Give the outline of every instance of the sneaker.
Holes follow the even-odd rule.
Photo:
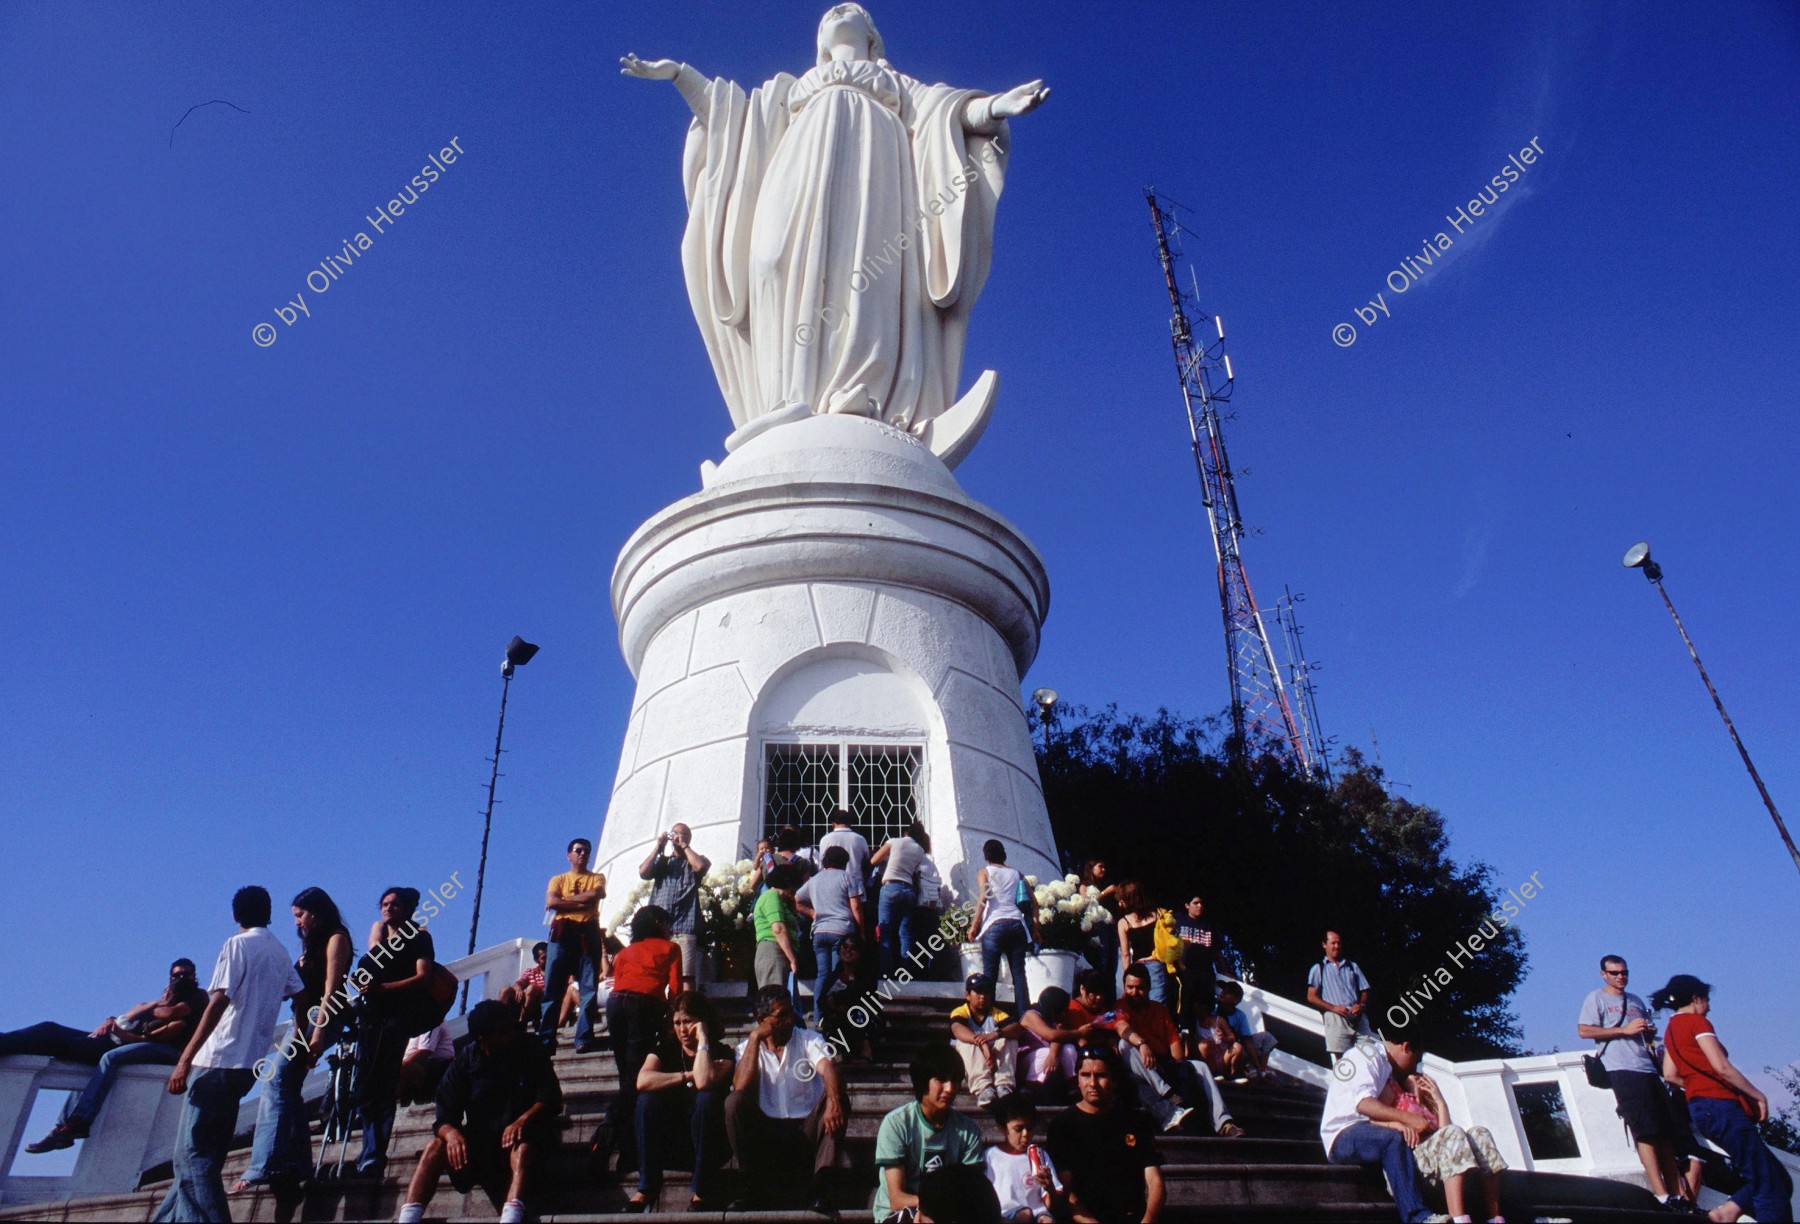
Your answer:
[[[505,1202],[499,1216],[499,1224],[523,1224],[526,1218],[525,1205],[521,1200],[512,1199]]]
[[[1246,1133],[1243,1128],[1230,1119],[1226,1119],[1221,1123],[1216,1132],[1220,1137],[1233,1138],[1245,1137]]]
[[[42,1140],[26,1145],[25,1151],[30,1154],[38,1154],[71,1148],[79,1138],[85,1137],[77,1132],[75,1128],[58,1123]]]
[[[1192,1111],[1190,1107],[1178,1107],[1163,1128],[1165,1133],[1175,1132]]]

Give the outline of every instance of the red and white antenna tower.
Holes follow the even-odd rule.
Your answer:
[[[1181,289],[1174,264],[1181,254],[1171,240],[1182,230],[1167,201],[1146,188],[1161,264],[1172,307],[1171,337],[1217,563],[1217,580],[1226,644],[1234,752],[1254,751],[1261,745],[1281,745],[1304,770],[1322,777],[1329,773],[1324,742],[1318,730],[1309,667],[1303,659],[1290,670],[1292,694],[1249,583],[1242,556],[1243,527],[1218,407],[1229,404],[1234,378],[1224,347],[1222,321],[1200,310],[1197,293]],[[1277,613],[1291,652],[1297,648],[1298,634],[1290,599]]]

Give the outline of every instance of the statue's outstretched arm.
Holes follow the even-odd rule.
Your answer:
[[[706,94],[710,81],[701,73],[682,63],[668,59],[644,61],[630,53],[621,58],[621,74],[642,79],[672,81],[699,121],[704,122],[706,117]]]
[[[1016,87],[1002,94],[976,98],[968,103],[964,116],[964,125],[969,131],[986,135],[996,131],[1000,121],[1031,113],[1049,97],[1050,89],[1039,79]]]

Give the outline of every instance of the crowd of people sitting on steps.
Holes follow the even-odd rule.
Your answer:
[[[821,1213],[848,1195],[844,1143],[852,1097],[844,1068],[858,1060],[896,1060],[884,1023],[885,979],[952,935],[980,947],[982,969],[963,978],[963,1000],[909,1064],[911,1100],[883,1116],[875,1142],[875,1221],[1152,1221],[1163,1211],[1159,1135],[1242,1136],[1218,1084],[1266,1081],[1275,1040],[1242,1013],[1243,985],[1219,975],[1225,946],[1195,895],[1173,914],[1094,861],[1082,873],[1117,920],[1070,992],[1053,985],[1028,998],[1026,957],[1039,939],[1034,895],[998,840],[985,843],[972,911],[952,911],[918,824],[873,850],[841,811],[815,849],[786,829],[756,851],[751,1029],[734,1045],[700,981],[700,882],[711,866],[679,823],[659,837],[638,871],[652,885],[622,944],[600,926],[605,877],[588,869],[592,845],[577,837],[545,895],[552,928],[520,979],[471,1009],[461,1042],[444,1024],[458,981],[438,960],[416,888],[385,889],[360,959],[339,908],[322,888],[306,887],[290,903],[302,954],[294,963],[274,934],[268,891],[246,886],[231,899],[238,932],[225,942],[204,991],[191,960],[175,960],[164,992],[87,1032],[50,1022],[0,1035],[0,1054],[42,1054],[94,1065],[94,1076],[32,1153],[67,1148],[88,1135],[122,1067],[169,1065],[168,1090],[184,1098],[174,1149],[174,1181],[153,1220],[231,1220],[222,1174],[242,1099],[262,1081],[251,1161],[232,1193],[267,1184],[279,1200],[300,1201],[316,1166],[302,1082],[344,1040],[351,1125],[362,1134],[354,1175],[382,1178],[398,1104],[432,1104],[433,1134],[414,1166],[398,1219],[418,1222],[445,1174],[459,1191],[486,1190],[506,1224],[522,1220],[562,1134],[562,1093],[552,1061],[559,1030],[572,1020],[577,1052],[611,1051],[620,1083],[590,1150],[589,1167],[630,1179],[629,1212],[656,1204],[665,1168],[689,1168],[691,1207],[767,1208],[783,1186]],[[1707,1017],[1711,987],[1679,974],[1652,1001],[1676,1013],[1659,1048],[1648,1007],[1627,990],[1624,960],[1608,955],[1578,1030],[1599,1048],[1590,1075],[1614,1090],[1654,1191],[1680,1209],[1698,1195],[1702,1135],[1721,1146],[1746,1184],[1712,1219],[1789,1220],[1787,1174],[1755,1135],[1768,1101],[1732,1066]],[[1307,1001],[1322,1013],[1333,1071],[1319,1129],[1328,1162],[1381,1168],[1403,1221],[1468,1220],[1471,1199],[1499,1224],[1501,1155],[1484,1127],[1458,1125],[1411,1038],[1376,1035],[1368,1021],[1370,983],[1329,930],[1308,979]],[[964,1093],[1004,1136],[991,1148],[957,1102]],[[720,1171],[734,1160],[746,1198],[719,1202]],[[1015,985],[1010,1009],[996,998],[1002,965]],[[1432,1215],[1421,1187],[1440,1191],[1450,1214]],[[284,1001],[291,1006],[291,1036],[273,1043]],[[1039,1109],[1056,1111],[1037,1144]]]

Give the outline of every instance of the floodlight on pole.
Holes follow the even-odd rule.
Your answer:
[[[496,802],[495,796],[510,682],[516,669],[530,662],[540,648],[515,635],[508,644],[501,667],[503,684],[492,766],[489,783],[468,948],[468,954],[472,955],[476,949],[493,808]],[[466,980],[462,986],[460,1010],[467,1011],[468,985]]]
[[[1627,568],[1640,569],[1662,597],[1711,698],[1796,867],[1800,871],[1800,854],[1770,794],[1732,722],[1662,582],[1663,570],[1653,559],[1648,542],[1638,542],[1628,549],[1621,562]]]

